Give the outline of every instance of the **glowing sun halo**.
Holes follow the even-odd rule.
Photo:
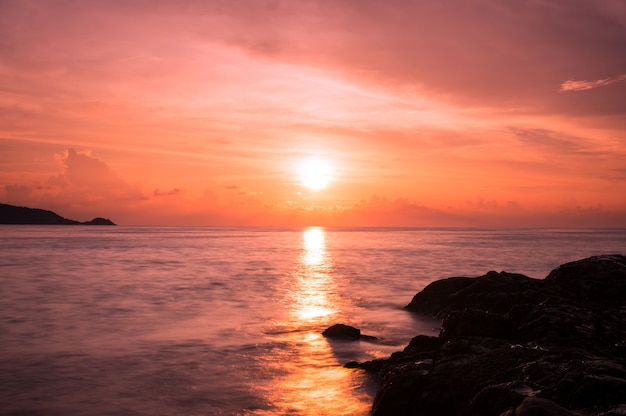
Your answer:
[[[312,190],[317,190],[325,188],[331,180],[331,175],[332,171],[330,165],[326,160],[318,158],[311,158],[302,161],[299,167],[299,173],[302,184],[306,187]]]

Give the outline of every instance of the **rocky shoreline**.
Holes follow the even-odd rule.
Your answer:
[[[434,282],[416,295],[406,308],[415,313],[429,314],[443,319],[439,337],[416,336],[403,351],[395,353],[387,359],[358,363],[347,363],[347,367],[364,369],[381,382],[372,407],[372,415],[477,416],[626,415],[626,255],[601,255],[565,264],[552,271],[545,279],[533,279],[520,274],[491,272],[476,278],[455,277]]]

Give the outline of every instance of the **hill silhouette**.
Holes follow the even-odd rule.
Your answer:
[[[108,219],[98,217],[86,222],[81,222],[65,218],[52,211],[40,209],[9,205],[0,203],[0,224],[45,225],[117,225]]]

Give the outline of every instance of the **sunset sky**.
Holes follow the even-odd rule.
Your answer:
[[[566,227],[626,227],[626,2],[622,0],[317,0],[208,0],[198,1],[126,0],[114,1],[0,0],[0,202],[53,210],[60,215],[83,221],[102,215],[122,225],[244,225]]]

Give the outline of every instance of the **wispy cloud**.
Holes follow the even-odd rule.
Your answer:
[[[173,190],[167,191],[161,191],[161,190],[157,188],[154,192],[153,194],[155,197],[166,196],[172,196],[177,195],[180,193],[180,189],[176,188],[171,189]]]
[[[568,80],[562,83],[561,86],[560,92],[575,91],[580,91],[587,90],[595,88],[612,84],[618,82],[622,81],[626,81],[626,74],[620,74],[622,75],[602,79],[598,80],[589,81],[585,80]]]

